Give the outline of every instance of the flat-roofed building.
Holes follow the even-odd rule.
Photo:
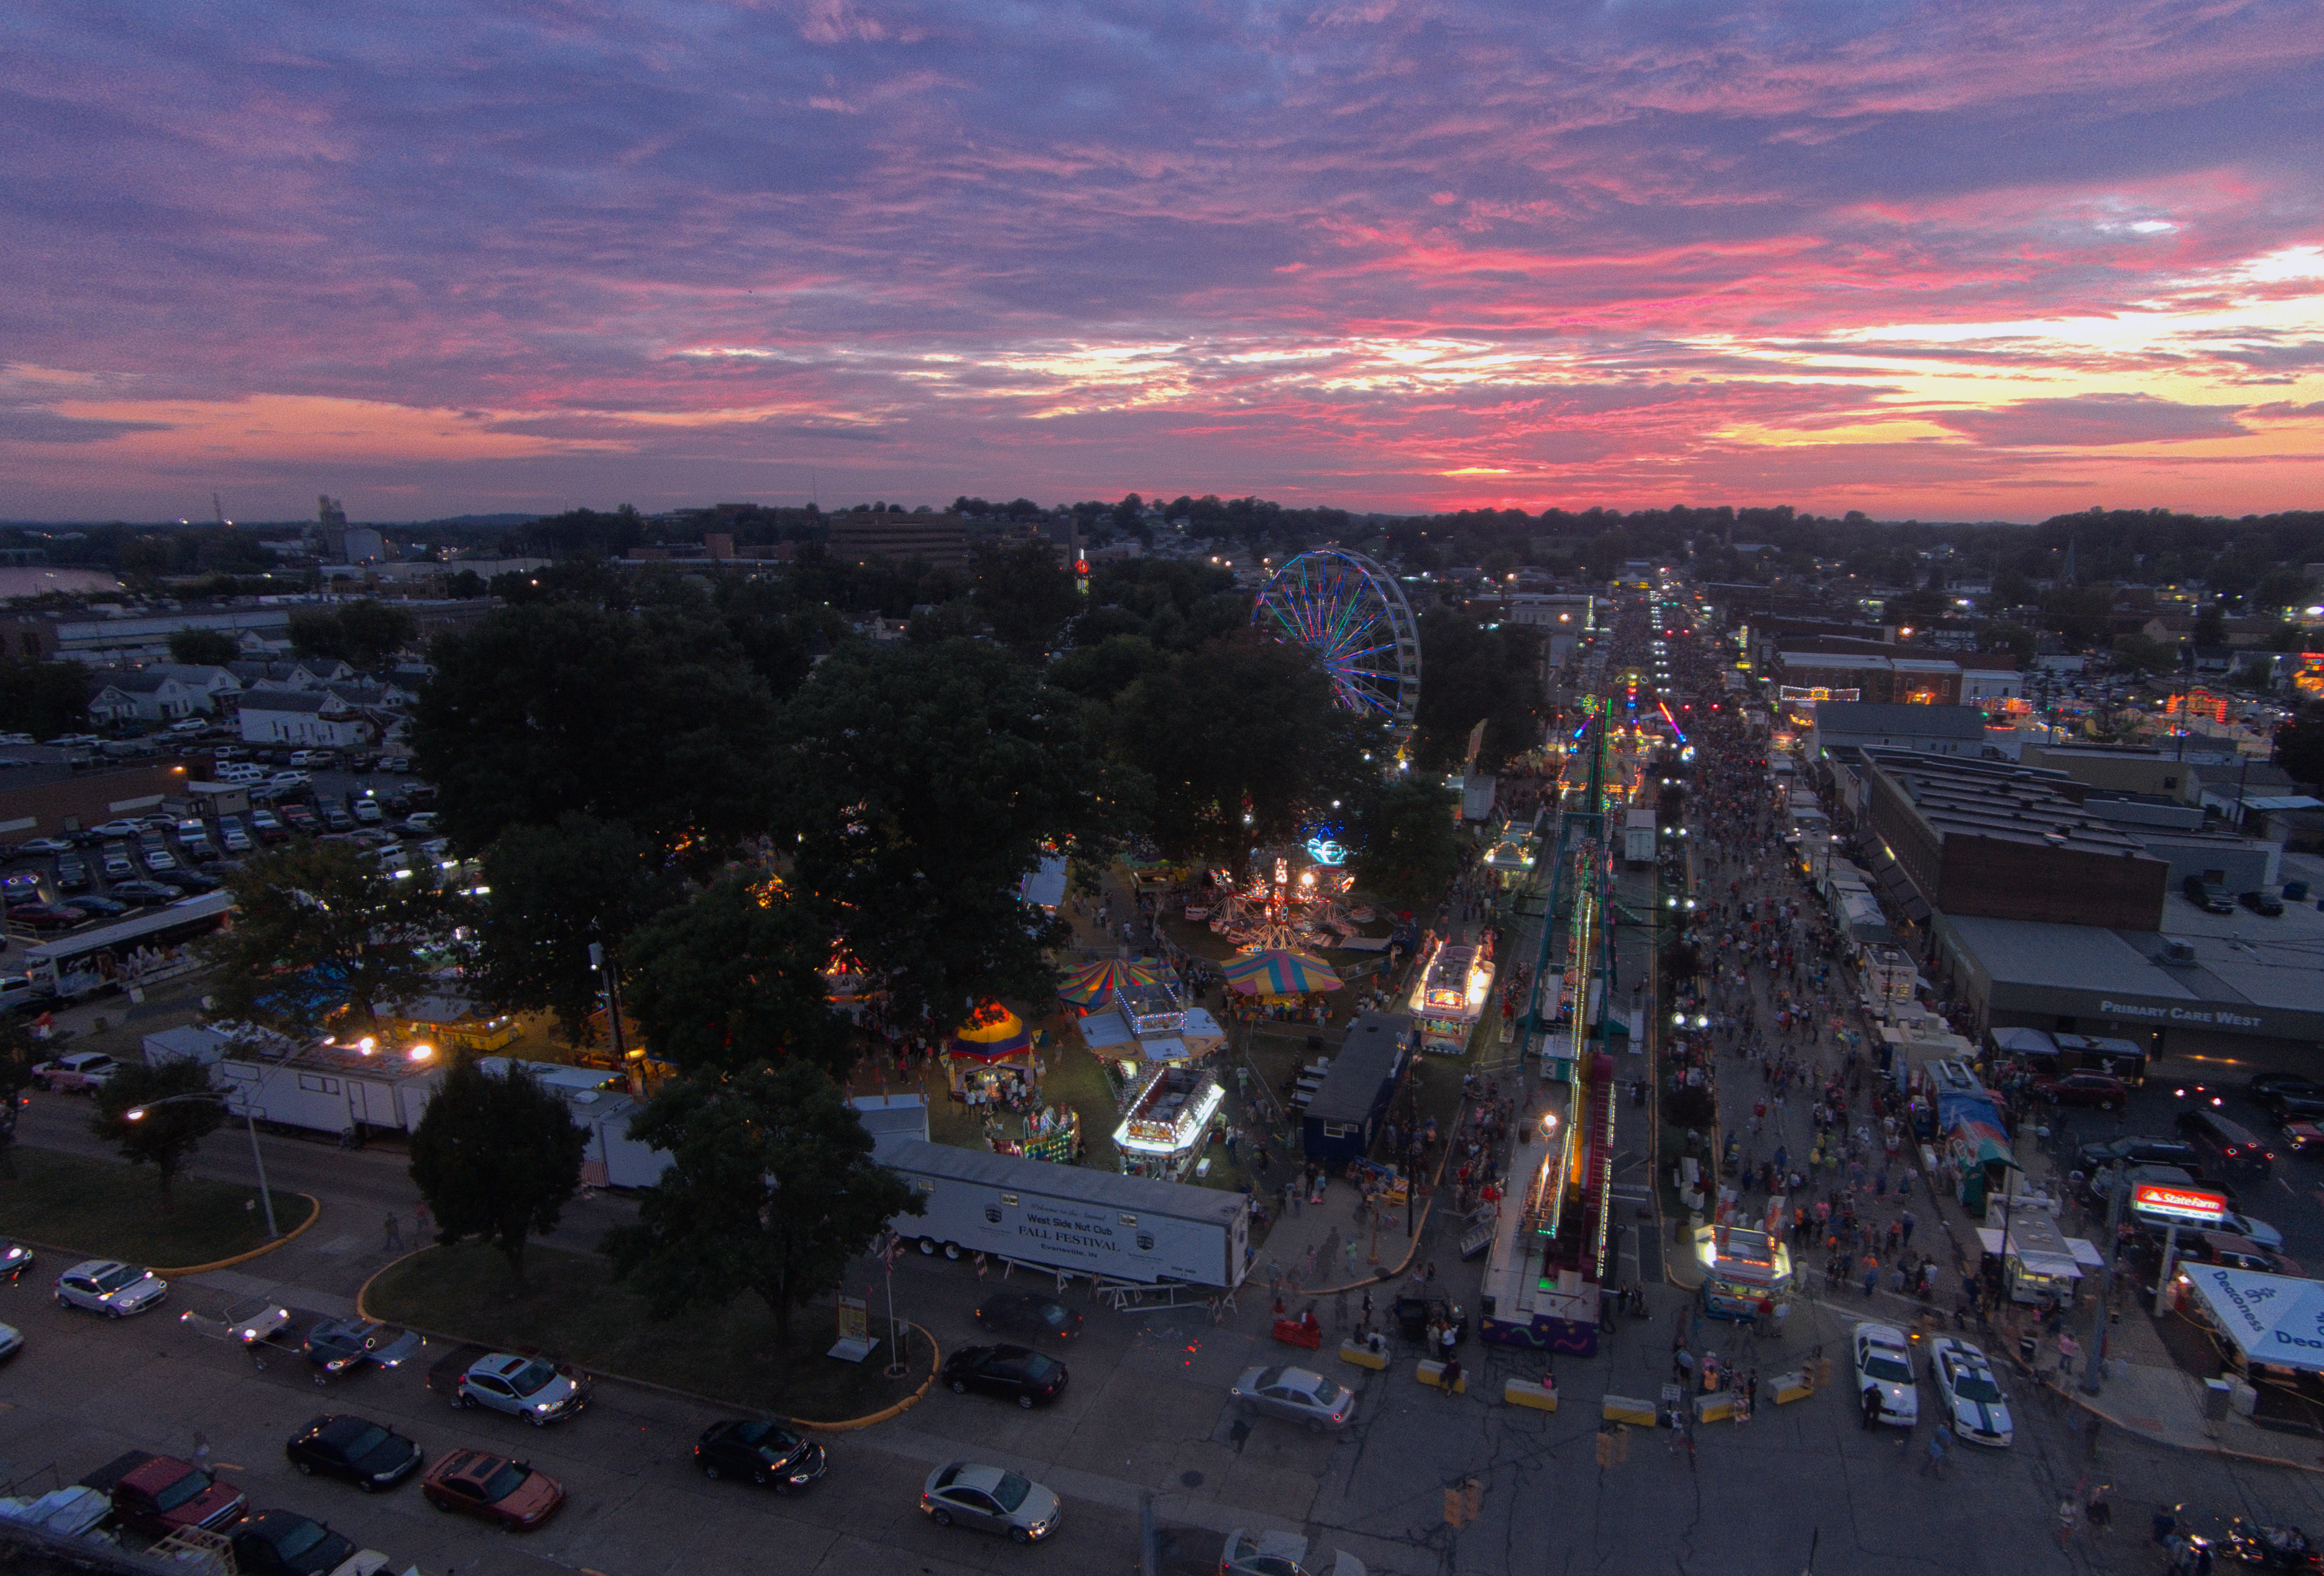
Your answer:
[[[828,515],[829,533],[825,549],[833,559],[857,563],[874,558],[885,558],[899,563],[918,558],[936,568],[966,569],[969,560],[965,528],[959,515],[952,514],[847,514]]]

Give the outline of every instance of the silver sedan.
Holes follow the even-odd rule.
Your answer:
[[[1352,1416],[1356,1402],[1353,1392],[1314,1372],[1300,1367],[1270,1367],[1248,1368],[1234,1384],[1231,1395],[1248,1410],[1262,1412],[1303,1424],[1315,1432],[1343,1428]]]

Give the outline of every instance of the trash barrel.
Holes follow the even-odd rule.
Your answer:
[[[2019,1357],[2030,1367],[2034,1366],[2038,1349],[2038,1336],[2033,1333],[2027,1333],[2020,1336],[2018,1344]]]

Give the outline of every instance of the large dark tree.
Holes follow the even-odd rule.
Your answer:
[[[374,1022],[383,1007],[425,994],[435,965],[426,954],[452,941],[458,913],[453,899],[425,880],[389,878],[346,844],[302,840],[254,858],[226,876],[235,908],[235,923],[206,945],[216,971],[212,989],[221,1014],[300,1030],[315,1030],[344,1009],[363,1023]]]
[[[416,623],[409,613],[372,599],[361,599],[330,609],[301,609],[291,614],[289,629],[294,650],[301,656],[338,659],[362,671],[383,669],[415,636]]]
[[[1028,542],[991,551],[977,563],[974,604],[998,639],[1023,656],[1036,656],[1048,649],[1066,623],[1082,607],[1071,570],[1059,564],[1056,550],[1047,542]]]
[[[410,1138],[409,1173],[434,1215],[438,1245],[474,1239],[488,1242],[505,1256],[520,1294],[525,1288],[524,1254],[530,1236],[552,1231],[576,1190],[587,1140],[561,1096],[544,1087],[520,1064],[494,1073],[465,1058],[450,1069]]]
[[[998,646],[964,639],[927,645],[844,648],[821,664],[786,710],[777,787],[778,845],[790,856],[796,889],[834,926],[904,1022],[944,1030],[960,1022],[974,1000],[999,995],[1040,997],[1055,987],[1047,952],[1065,929],[1019,898],[1021,879],[1037,868],[1047,844],[1102,863],[1135,809],[1136,782],[1090,748],[1078,700],[1047,689]]]
[[[552,1009],[570,1043],[582,1043],[602,986],[589,954],[593,942],[618,960],[623,941],[639,924],[681,899],[680,881],[665,858],[622,825],[572,811],[550,826],[516,826],[503,832],[484,853],[480,867],[489,895],[478,930],[477,963],[492,1000],[502,1007]]]
[[[632,1136],[671,1154],[672,1165],[640,1202],[638,1221],[608,1233],[604,1249],[620,1276],[641,1291],[658,1317],[724,1307],[741,1291],[758,1295],[775,1316],[779,1340],[788,1343],[792,1312],[838,1284],[850,1261],[866,1250],[891,1217],[922,1210],[909,1185],[871,1158],[872,1142],[836,1087],[812,1065],[794,1061],[721,1075],[702,1073],[668,1084],[632,1124]]]
[[[471,630],[443,637],[432,650],[437,670],[416,708],[415,749],[420,772],[441,786],[444,825],[457,847],[479,851],[512,825],[551,826],[570,811],[627,825],[647,844],[699,868],[714,864],[738,839],[764,830],[764,786],[770,766],[775,710],[765,682],[750,666],[722,624],[704,611],[680,607],[613,613],[575,601],[504,607]]]
[[[124,1063],[97,1089],[90,1129],[97,1137],[116,1146],[130,1163],[154,1167],[162,1201],[167,1204],[173,1182],[194,1154],[202,1138],[217,1129],[225,1118],[222,1102],[209,1099],[172,1099],[179,1096],[209,1094],[212,1086],[208,1067],[191,1059],[172,1059],[155,1065]]]
[[[628,1007],[657,1058],[687,1069],[734,1070],[766,1061],[798,1059],[842,1076],[853,1060],[849,1024],[828,1006],[823,968],[832,952],[828,922],[765,874],[737,873],[722,879],[686,905],[662,913],[636,930],[622,950]]]
[[[2279,729],[2274,739],[2273,760],[2297,783],[2304,784],[2324,784],[2324,704],[2310,703],[2303,707],[2296,717]]]
[[[1330,681],[1305,651],[1240,634],[1212,644],[1134,681],[1114,704],[1116,748],[1153,782],[1152,839],[1167,857],[1238,867],[1252,847],[1293,841],[1314,823],[1338,818],[1354,797],[1376,777],[1386,756],[1386,735],[1335,704]]]
[[[1458,799],[1434,775],[1403,772],[1359,795],[1348,830],[1360,891],[1397,909],[1425,909],[1441,898],[1458,869]]]
[[[1485,630],[1470,616],[1442,607],[1425,614],[1418,626],[1423,653],[1423,681],[1416,709],[1415,766],[1438,770],[1457,769],[1465,758],[1469,737],[1480,720],[1488,723],[1480,761],[1489,771],[1510,756],[1539,746],[1545,711],[1541,691],[1539,631],[1510,624]]]
[[[168,643],[172,662],[184,664],[220,666],[239,660],[240,647],[234,636],[221,630],[188,628],[172,632]]]
[[[0,658],[0,728],[26,732],[42,740],[85,728],[88,721],[88,670],[78,662],[45,662]]]

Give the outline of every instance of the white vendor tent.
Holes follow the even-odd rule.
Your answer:
[[[2183,1271],[2214,1320],[2251,1361],[2283,1367],[2324,1372],[2324,1284],[2211,1265],[2186,1265]]]

